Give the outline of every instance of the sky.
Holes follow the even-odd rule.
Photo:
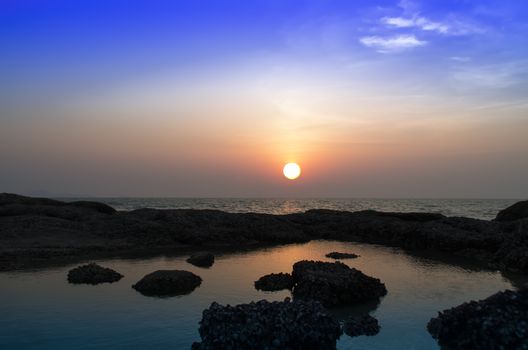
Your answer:
[[[262,197],[495,198],[528,198],[528,3],[524,0],[430,0],[426,1],[394,0],[177,0],[0,0],[0,192],[81,196]],[[294,181],[283,178],[282,166],[289,161],[301,164],[302,176]]]

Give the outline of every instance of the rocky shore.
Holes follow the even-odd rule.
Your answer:
[[[279,215],[248,213],[230,213],[214,210],[196,210],[190,209],[168,210],[144,209],[120,212],[102,203],[84,201],[70,203],[44,198],[34,198],[5,193],[0,195],[0,271],[47,263],[87,259],[104,254],[108,256],[136,251],[152,252],[158,249],[175,250],[184,247],[201,250],[206,246],[234,247],[305,242],[315,239],[325,239],[371,243],[400,247],[410,251],[425,251],[440,252],[477,259],[494,268],[528,273],[528,202],[520,202],[511,208],[502,211],[497,220],[489,221],[458,217],[448,217],[432,213],[391,213],[371,211],[350,212],[327,210],[312,210],[302,213]]]
[[[464,303],[456,307],[440,312],[436,318],[431,319],[427,327],[432,336],[436,339],[442,347],[450,349],[481,349],[485,350],[500,349],[528,349],[528,289],[524,288],[517,292],[509,290],[497,293],[483,300]]]

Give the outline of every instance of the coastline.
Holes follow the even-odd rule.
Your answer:
[[[231,213],[215,210],[179,209],[141,209],[130,211],[117,211],[105,204],[94,202],[63,202],[49,199],[26,197],[10,194],[0,194],[0,270],[5,271],[51,265],[58,265],[91,259],[124,256],[148,256],[183,253],[213,247],[225,250],[253,249],[281,244],[306,242],[319,239],[368,243],[401,248],[413,254],[420,254],[425,252],[438,253],[475,260],[493,269],[519,272],[524,274],[528,272],[528,259],[526,255],[528,224],[528,218],[501,222],[457,217],[447,217],[440,214],[426,213],[390,213],[368,210],[356,212],[315,209],[300,213],[282,215],[247,213]]]

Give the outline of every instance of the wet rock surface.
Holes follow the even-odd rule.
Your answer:
[[[497,215],[495,221],[511,221],[526,218],[528,218],[528,201],[520,201],[507,208],[500,211]]]
[[[282,302],[269,302],[264,300],[235,306],[223,306],[213,302],[208,309],[204,310],[199,330],[202,342],[197,342],[192,345],[192,350],[235,349],[247,350],[260,349],[323,350],[330,349],[336,349],[336,343],[342,332],[339,323],[332,317],[326,314],[325,310],[320,303],[311,301],[296,301],[292,302],[287,298]]]
[[[67,278],[69,283],[76,284],[90,284],[94,285],[102,283],[110,283],[119,281],[123,276],[123,275],[109,268],[103,267],[94,263],[89,264],[80,266],[73,269],[68,272]]]
[[[143,278],[131,287],[133,288],[142,294],[148,296],[160,296],[158,297],[184,295],[190,293],[201,284],[202,280],[200,277],[188,271],[180,270],[158,270],[143,277]]]
[[[199,252],[190,256],[186,261],[191,264],[200,267],[211,267],[214,263],[215,258],[213,254],[208,252]]]
[[[450,349],[480,349],[484,350],[499,349],[528,349],[528,289],[524,288],[518,292],[512,291],[500,292],[480,301],[472,301],[442,312],[435,318],[431,319],[427,326],[428,330],[441,346]]]
[[[292,289],[294,284],[293,279],[291,275],[287,273],[273,273],[261,277],[260,279],[256,281],[254,285],[257,290],[270,291],[276,291],[286,289]]]
[[[304,260],[294,264],[292,274],[295,284],[292,295],[297,299],[309,299],[319,301],[326,307],[335,307],[341,305],[350,305],[366,301],[377,300],[387,294],[386,286],[379,279],[368,276],[356,269],[350,267],[340,262],[328,263],[330,262],[310,261]]]
[[[378,321],[373,317],[369,315],[358,317],[351,317],[345,320],[343,327],[344,333],[351,337],[361,336],[362,335],[371,336],[375,335],[379,332],[380,328]]]
[[[326,253],[326,257],[339,260],[340,259],[354,259],[359,257],[360,256],[353,253],[352,253],[332,252],[327,254]]]

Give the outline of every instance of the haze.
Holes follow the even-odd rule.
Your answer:
[[[34,194],[112,196],[257,197],[454,197],[513,198],[528,197],[528,3],[524,1],[319,1],[265,0],[169,1],[20,1],[3,1],[0,5],[0,38],[2,46],[0,68],[0,191]],[[302,166],[302,177],[290,182],[282,174],[283,165],[294,161]]]

